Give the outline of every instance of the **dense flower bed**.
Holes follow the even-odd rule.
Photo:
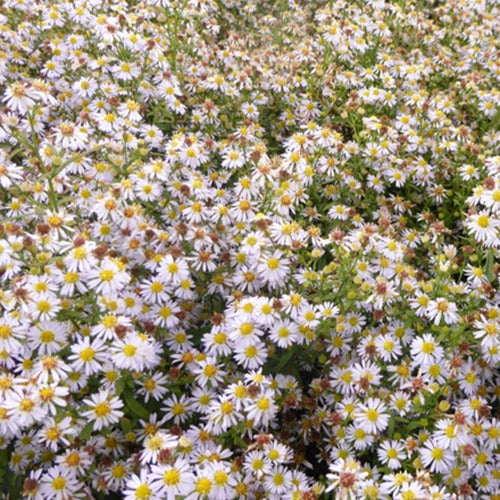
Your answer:
[[[3,0],[0,10],[0,305],[0,490],[15,498],[52,499],[124,497],[128,499],[332,498],[412,500],[466,498],[499,499],[500,477],[498,250],[500,246],[500,204],[498,10],[492,0],[327,1],[103,0],[56,1]]]

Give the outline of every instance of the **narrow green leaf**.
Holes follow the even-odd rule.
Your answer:
[[[485,273],[488,278],[490,282],[493,282],[495,278],[494,271],[493,272],[494,264],[494,253],[492,248],[488,252],[487,256],[486,261]]]
[[[94,422],[92,421],[86,424],[82,430],[80,434],[80,439],[85,442],[89,439],[91,435],[93,430]]]
[[[125,392],[123,395],[126,405],[136,416],[147,420],[149,417],[149,413],[147,409],[142,406],[139,402],[135,400],[131,393]]]
[[[126,433],[133,429],[134,424],[133,421],[125,417],[123,417],[120,421],[120,425],[123,431],[124,432]]]
[[[413,430],[419,427],[422,427],[423,425],[422,419],[418,419],[414,420],[408,424],[407,429],[408,431]]]
[[[294,354],[294,350],[292,347],[283,353],[275,369],[278,373],[279,372],[286,366],[293,356]]]
[[[393,415],[391,415],[388,428],[388,434],[389,438],[392,438],[394,433],[395,420],[395,416]]]
[[[403,417],[397,416],[395,416],[395,421],[401,422],[406,424],[410,422],[411,421]]]
[[[233,444],[237,446],[246,449],[248,446],[246,442],[238,435],[236,434],[234,434],[233,439]]]
[[[7,467],[9,460],[9,456],[7,450],[0,450],[0,469],[2,469],[2,470],[6,467]]]
[[[122,377],[116,381],[115,388],[115,392],[118,397],[123,391],[126,385],[126,380],[123,378],[125,377]]]

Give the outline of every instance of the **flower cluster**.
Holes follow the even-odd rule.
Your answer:
[[[500,235],[500,180],[497,4],[488,0],[405,1],[353,0],[267,2],[263,0],[76,0],[5,0],[0,10],[0,414],[0,490],[29,499],[103,498],[116,493],[127,500],[260,498],[311,499],[330,494],[339,499],[404,499],[496,498],[500,487],[500,421],[499,414],[500,314],[498,286]]]

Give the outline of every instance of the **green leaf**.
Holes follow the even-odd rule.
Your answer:
[[[115,388],[115,392],[118,397],[123,391],[126,385],[126,381],[123,376],[116,381]]]
[[[391,439],[392,438],[394,433],[395,417],[394,415],[391,415],[388,428],[388,435]]]
[[[94,422],[92,421],[86,424],[82,430],[80,434],[80,439],[83,441],[88,441],[91,435],[93,430]]]
[[[123,431],[126,433],[130,431],[131,431],[134,426],[134,422],[131,420],[125,417],[123,417],[120,421],[120,425]]]
[[[245,449],[249,446],[248,445],[239,435],[235,434],[233,436],[233,441],[234,445]]]
[[[289,349],[283,353],[278,363],[275,368],[276,371],[279,372],[286,366],[293,356],[295,352],[293,348]]]
[[[494,254],[493,249],[490,249],[487,254],[485,272],[490,282],[493,282],[495,278],[494,272],[493,267],[494,269]]]
[[[3,475],[8,465],[9,461],[9,453],[5,450],[0,450],[0,471],[1,475]]]
[[[397,416],[395,416],[395,420],[399,422],[405,423],[406,424],[410,422],[411,421],[403,417]]]
[[[142,406],[139,402],[135,400],[133,396],[129,392],[125,392],[123,395],[125,402],[126,406],[131,410],[134,415],[143,419],[147,420],[149,417],[149,413],[147,409]]]
[[[408,424],[407,429],[409,431],[414,429],[420,426],[420,420],[414,420]]]
[[[9,454],[7,450],[6,449],[2,449],[1,451],[0,449],[0,467],[3,467],[7,465],[9,460]]]

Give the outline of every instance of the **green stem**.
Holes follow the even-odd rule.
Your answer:
[[[32,148],[33,153],[40,165],[40,167],[47,176],[48,180],[49,188],[49,205],[52,209],[56,211],[58,210],[57,199],[57,194],[55,191],[51,176],[49,174],[49,170],[45,165],[39,153],[37,146],[39,141],[35,131],[33,115],[38,110],[38,106],[33,109],[33,112],[28,114],[28,119],[30,127],[31,133],[31,145],[26,139],[26,143]]]

